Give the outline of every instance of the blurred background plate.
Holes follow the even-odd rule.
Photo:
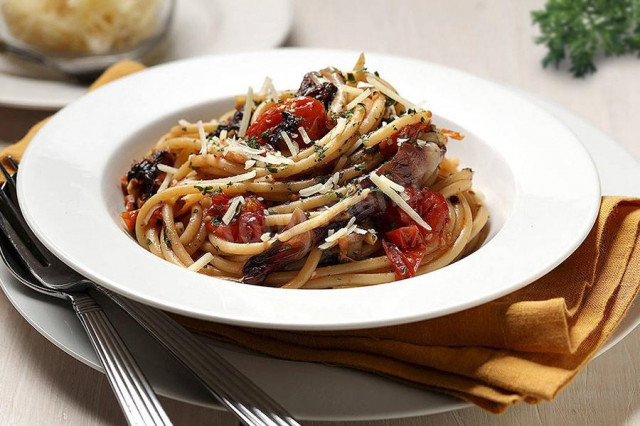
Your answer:
[[[156,48],[143,61],[149,65],[195,56],[232,52],[267,49],[275,47],[283,43],[290,30],[293,14],[291,0],[254,1],[250,0],[178,0],[171,30],[166,42]],[[84,94],[87,88],[68,81],[56,73],[37,66],[0,55],[0,105],[23,108],[51,110],[60,108]]]

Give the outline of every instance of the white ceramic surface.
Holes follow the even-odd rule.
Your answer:
[[[150,149],[154,141],[179,118],[212,118],[231,106],[231,96],[245,91],[248,84],[259,86],[265,75],[271,75],[277,88],[296,88],[305,72],[331,64],[341,67],[350,67],[357,53],[320,50],[287,49],[276,51],[192,59],[164,65],[127,77],[86,95],[56,114],[33,139],[23,158],[18,186],[20,203],[29,224],[43,243],[73,268],[110,289],[137,300],[181,314],[225,323],[284,329],[344,329],[394,324],[439,316],[480,304],[522,287],[559,264],[581,243],[593,224],[598,210],[600,195],[598,175],[588,153],[569,130],[542,109],[499,86],[460,72],[415,60],[370,54],[368,64],[396,85],[400,93],[413,99],[427,99],[430,108],[441,118],[434,121],[467,133],[465,142],[450,142],[451,152],[476,171],[475,186],[484,193],[491,217],[492,237],[480,250],[451,265],[426,275],[390,284],[341,290],[285,290],[239,284],[189,272],[156,257],[137,245],[122,231],[119,216],[123,202],[118,180],[132,161]],[[43,191],[42,174],[47,176],[46,187],[54,190]]]
[[[258,2],[251,0],[178,0],[172,25],[167,42],[153,51],[145,59],[145,63],[151,64],[172,61],[193,56],[272,48],[281,44],[287,35],[292,23],[292,0],[271,0],[267,2]],[[58,109],[85,94],[86,88],[67,81],[54,72],[0,55],[0,105],[38,109]]]
[[[423,391],[372,375],[350,370],[314,364],[284,361],[219,346],[220,353],[301,419],[333,421],[386,419],[417,416],[453,410],[469,406],[459,401],[433,392]],[[93,368],[100,370],[99,363],[82,328],[71,309],[66,304],[30,291],[13,279],[2,264],[0,268],[0,284],[11,302],[30,324],[61,349]],[[216,407],[197,383],[130,320],[111,304],[101,301],[138,359],[157,391],[163,395],[195,404]],[[543,105],[560,118],[581,140],[594,158],[601,178],[603,194],[640,196],[640,188],[634,183],[640,181],[640,167],[636,161],[608,136],[579,118],[554,105]],[[600,353],[604,352],[617,343],[640,323],[640,303],[636,302]]]

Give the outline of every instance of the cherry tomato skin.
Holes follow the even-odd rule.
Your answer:
[[[403,127],[386,139],[380,143],[380,151],[385,158],[390,158],[398,151],[398,145],[397,143],[398,139],[408,139],[408,142],[415,142],[421,132],[426,132],[430,130],[430,124],[424,123],[414,123]]]
[[[407,187],[406,192],[409,197],[408,204],[432,227],[431,231],[422,228],[402,210],[394,206],[390,205],[385,212],[384,217],[393,229],[385,234],[386,239],[383,243],[384,250],[392,264],[397,280],[415,276],[426,249],[431,246],[441,243],[441,236],[445,226],[449,220],[449,210],[445,199],[440,193],[426,189],[419,190]]]
[[[235,242],[238,234],[238,230],[237,223],[231,223],[228,225],[222,224],[215,226],[213,233],[217,236],[227,241],[231,242]]]
[[[242,211],[245,212],[258,212],[263,213],[265,209],[264,205],[255,197],[253,196],[247,196],[249,197],[245,197],[245,201],[242,207]]]
[[[131,233],[134,231],[135,227],[136,220],[139,213],[139,209],[136,210],[121,212],[121,216],[128,232]]]
[[[405,250],[414,248],[422,244],[423,240],[420,231],[416,225],[411,225],[409,226],[401,227],[394,230],[386,233],[386,239],[391,242],[397,245],[400,249]]]
[[[221,193],[211,195],[211,206],[208,210],[207,214],[213,217],[219,215],[224,215],[228,208],[231,197],[228,194]]]
[[[396,280],[401,280],[415,276],[419,267],[421,261],[424,255],[423,249],[420,249],[405,251],[400,250],[396,244],[383,240],[382,244],[385,252],[390,262],[395,275]]]
[[[212,202],[212,206],[209,208],[207,216],[211,219],[205,222],[205,226],[208,231],[225,240],[231,242],[254,242],[259,241],[264,231],[264,206],[255,196],[246,196],[244,202],[241,207],[240,214],[233,218],[229,224],[222,223],[222,218],[229,208],[231,198],[225,194],[215,194],[211,196]]]
[[[444,227],[449,221],[449,208],[443,195],[438,192],[426,189],[416,190],[410,187],[407,191],[410,198],[408,202],[411,207],[430,225],[432,229],[431,233],[440,235],[444,229]]]
[[[432,230],[428,231],[421,227],[402,210],[394,205],[389,204],[384,214],[384,223],[388,224],[391,230],[401,227],[415,225],[422,234],[429,233],[440,235],[443,231],[444,227],[449,221],[449,209],[445,199],[440,193],[426,189],[418,190],[410,187],[405,190],[409,197],[408,204],[431,226]]]
[[[293,115],[297,122],[295,126],[286,130],[292,140],[302,146],[304,144],[298,131],[298,127],[303,127],[309,137],[313,140],[319,139],[327,133],[326,112],[323,104],[315,99],[308,97],[291,98],[284,101],[273,105],[263,112],[253,124],[248,129],[246,135],[249,138],[255,137],[260,144],[270,143],[269,136],[275,132],[283,129],[278,129],[283,119],[283,112],[287,112]]]
[[[238,237],[243,243],[255,242],[259,241],[264,231],[264,215],[262,211],[258,212],[249,212],[240,214],[238,221]]]

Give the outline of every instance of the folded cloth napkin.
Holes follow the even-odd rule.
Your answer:
[[[594,355],[620,323],[638,291],[640,283],[640,245],[638,239],[640,220],[640,199],[617,197],[603,197],[599,216],[590,234],[576,252],[550,273],[519,291],[475,308],[439,318],[408,324],[373,329],[332,332],[294,332],[244,328],[174,316],[185,326],[197,332],[228,341],[280,358],[341,365],[377,373],[456,396],[496,413],[520,401],[536,403],[554,398]],[[144,68],[136,63],[126,62],[110,67],[92,88]],[[20,142],[0,152],[0,161],[6,162],[7,154],[19,158],[32,137],[42,127],[40,122]]]

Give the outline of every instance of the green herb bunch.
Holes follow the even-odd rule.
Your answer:
[[[618,56],[635,52],[640,56],[640,0],[548,0],[544,9],[531,12],[533,23],[539,25],[541,35],[535,38],[535,43],[546,45],[549,50],[542,62],[544,68],[551,64],[557,67],[568,56],[571,62],[570,72],[576,77],[583,77],[596,71],[594,59],[598,51],[603,51],[606,56]]]

